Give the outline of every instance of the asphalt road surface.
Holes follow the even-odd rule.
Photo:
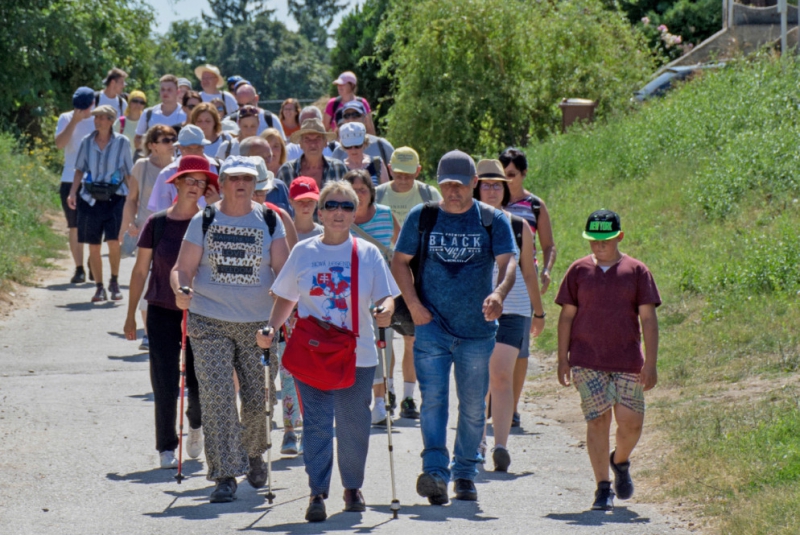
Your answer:
[[[443,507],[431,506],[414,491],[420,468],[421,437],[417,421],[397,420],[394,434],[397,493],[402,508],[394,521],[389,510],[391,495],[386,431],[373,430],[363,490],[369,508],[363,514],[342,512],[342,487],[335,469],[327,506],[328,522],[310,525],[303,520],[309,494],[302,458],[282,458],[273,463],[275,502],[269,506],[264,498],[265,489],[257,490],[240,481],[237,500],[228,504],[210,504],[207,498],[214,485],[205,478],[204,458],[184,462],[184,473],[189,476],[179,487],[173,477],[176,471],[158,469],[158,456],[154,446],[153,398],[149,380],[148,355],[122,336],[128,296],[124,283],[125,301],[92,305],[93,285],[70,285],[68,271],[52,271],[37,287],[28,289],[28,304],[0,322],[0,534],[214,534],[239,532],[270,533],[444,533],[645,534],[686,533],[671,520],[657,513],[656,507],[633,500],[619,503],[613,513],[589,512],[595,486],[586,451],[556,422],[539,417],[530,405],[522,415],[522,428],[514,430],[509,444],[512,460],[509,474],[482,470],[477,479],[479,502],[453,502]],[[122,262],[120,281],[128,281],[133,259]],[[449,444],[452,448],[455,418],[449,421]],[[273,442],[280,444],[282,430],[273,431]],[[451,415],[455,414],[455,394],[451,395]]]

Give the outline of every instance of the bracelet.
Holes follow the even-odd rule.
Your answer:
[[[537,315],[534,311],[533,316],[535,318],[540,319],[544,319],[546,316],[547,315],[544,311],[542,315]]]

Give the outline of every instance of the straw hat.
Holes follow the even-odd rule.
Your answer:
[[[225,81],[222,76],[218,67],[210,64],[206,64],[197,67],[194,72],[197,79],[202,81],[202,75],[206,72],[210,72],[214,74],[218,79],[216,87],[220,88],[225,85]]]
[[[292,134],[290,139],[292,143],[299,143],[302,136],[306,134],[319,134],[325,136],[327,141],[333,141],[336,137],[336,132],[328,132],[323,125],[322,120],[315,118],[305,120],[302,124],[301,128]]]

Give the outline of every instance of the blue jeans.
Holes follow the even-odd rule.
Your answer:
[[[451,479],[475,479],[479,460],[477,452],[483,433],[485,422],[485,403],[489,382],[489,360],[495,344],[494,337],[481,340],[467,340],[454,337],[443,330],[434,320],[427,324],[416,327],[416,338],[414,344],[414,361],[422,399],[420,410],[421,428],[424,447],[422,454],[424,472],[439,475],[447,481]],[[451,364],[454,368],[456,389],[459,402],[457,427],[452,474],[449,465],[449,454],[446,443],[449,403],[449,381]]]

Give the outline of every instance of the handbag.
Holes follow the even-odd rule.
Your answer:
[[[351,311],[353,315],[353,332],[311,316],[298,319],[287,343],[283,356],[283,366],[295,379],[315,388],[326,391],[348,388],[355,383],[356,367],[356,350],[358,334],[358,269],[357,240],[354,236],[351,260]]]

